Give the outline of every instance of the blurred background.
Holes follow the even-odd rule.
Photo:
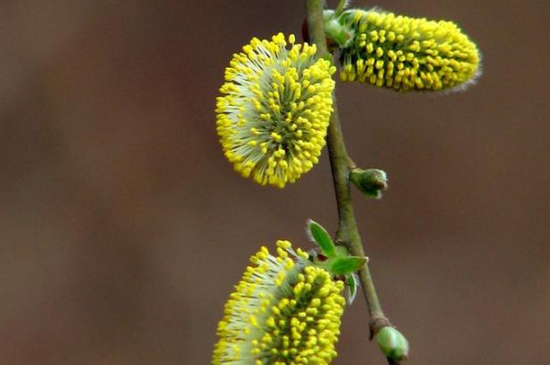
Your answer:
[[[0,365],[208,364],[224,302],[241,275],[249,257],[261,245],[272,247],[279,237],[310,248],[304,233],[305,219],[312,217],[334,232],[337,216],[326,149],[319,165],[285,190],[261,187],[235,173],[224,158],[215,131],[214,104],[228,59],[254,36],[268,37],[280,31],[299,34],[304,13],[302,1],[50,0],[4,0],[0,2]],[[339,84],[337,90],[348,148],[358,165],[386,169],[391,186],[381,201],[368,201],[354,191],[356,213],[382,303],[389,317],[409,338],[412,348],[410,364],[544,364],[550,357],[550,82],[550,52],[546,36],[550,30],[550,1],[388,0],[375,4],[399,13],[455,21],[477,42],[484,55],[484,75],[470,91],[449,95],[403,95],[363,85]],[[386,364],[374,344],[368,343],[366,307],[361,297],[346,313],[336,364]],[[365,8],[369,3],[357,0],[354,5]]]

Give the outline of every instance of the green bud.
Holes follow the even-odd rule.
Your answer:
[[[399,361],[408,359],[409,345],[407,340],[396,328],[392,327],[384,327],[377,332],[375,336],[377,342],[381,350],[386,356],[389,359]]]
[[[350,181],[363,193],[369,198],[378,199],[382,198],[382,191],[387,190],[388,186],[386,173],[382,170],[372,168],[364,170],[356,168],[351,171],[350,176]]]
[[[324,24],[325,32],[330,44],[330,42],[336,43],[340,47],[347,47],[351,42],[354,38],[355,32],[348,27],[342,25],[338,15],[332,10],[325,10],[323,16],[324,14]]]

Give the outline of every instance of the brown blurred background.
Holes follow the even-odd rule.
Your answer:
[[[262,188],[234,173],[222,154],[215,131],[214,102],[228,59],[253,36],[268,37],[278,32],[299,32],[304,13],[301,1],[51,0],[4,0],[0,2],[0,365],[208,364],[223,305],[251,255],[261,243],[272,247],[276,238],[286,238],[308,249],[303,226],[310,216],[334,231],[336,211],[326,150],[320,164],[286,189]],[[550,2],[541,0],[519,1],[385,0],[376,5],[405,14],[455,20],[478,43],[484,55],[484,77],[468,92],[443,96],[398,94],[361,85],[339,85],[337,89],[349,151],[360,166],[385,168],[392,184],[382,201],[367,201],[355,193],[356,212],[384,309],[411,341],[413,354],[407,364],[544,364],[550,362],[550,82]],[[365,304],[360,298],[346,313],[336,364],[385,364],[374,344],[368,344]]]

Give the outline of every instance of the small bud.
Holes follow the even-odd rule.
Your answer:
[[[376,333],[375,337],[378,344],[381,350],[386,356],[389,359],[399,361],[406,360],[408,357],[409,349],[409,345],[407,340],[396,328],[387,326],[381,329]]]
[[[354,183],[360,191],[370,198],[376,199],[380,199],[382,196],[382,191],[387,190],[388,186],[386,173],[382,170],[376,169],[369,169],[363,170],[358,168],[354,168],[350,174],[350,181]]]
[[[338,15],[332,10],[324,10],[324,26],[327,38],[328,44],[337,44],[340,48],[348,47],[353,40],[356,32],[348,27],[343,26],[338,18],[339,14]]]

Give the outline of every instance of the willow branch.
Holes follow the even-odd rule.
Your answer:
[[[354,164],[347,153],[342,133],[336,98],[334,95],[333,103],[334,111],[331,117],[327,135],[327,142],[336,196],[339,219],[338,229],[336,235],[336,242],[346,247],[353,256],[365,256],[354,213],[351,198],[349,177],[350,169]],[[307,20],[310,42],[316,44],[319,58],[333,58],[327,49],[323,18],[324,0],[305,0],[307,15]],[[378,298],[369,268],[367,263],[359,272],[364,297],[366,301],[370,317],[370,325],[371,335],[381,328],[390,324],[384,314]]]

